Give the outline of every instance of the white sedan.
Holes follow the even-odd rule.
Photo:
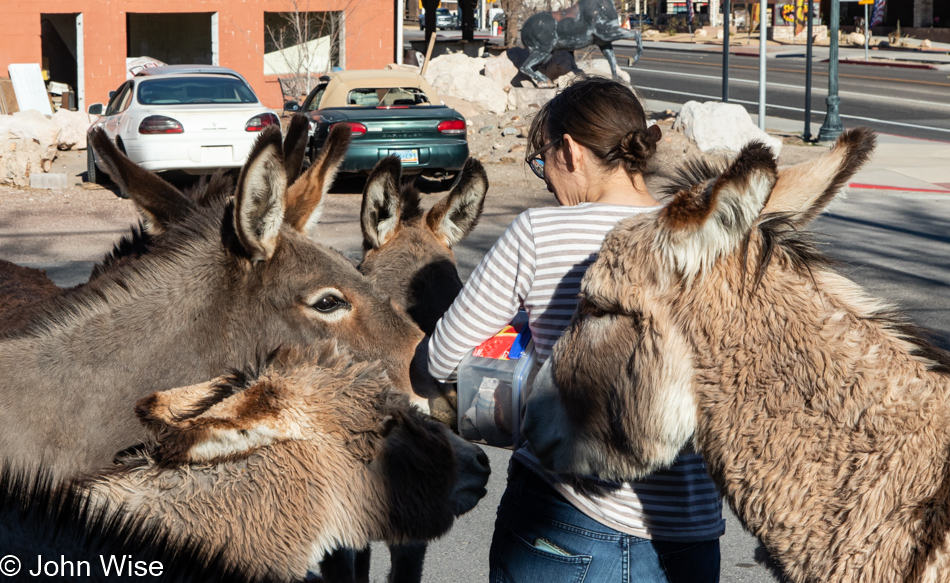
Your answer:
[[[195,65],[173,65],[145,69],[110,94],[110,101],[105,108],[100,104],[91,105],[88,113],[100,116],[89,130],[100,127],[131,160],[148,170],[157,171],[180,170],[190,174],[207,174],[219,169],[237,168],[243,165],[256,138],[263,128],[280,123],[276,114],[262,104],[244,78],[235,71],[222,67]],[[107,178],[97,164],[94,152],[90,147],[87,151],[88,181],[101,183]]]

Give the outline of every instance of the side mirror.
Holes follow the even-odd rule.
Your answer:
[[[116,92],[116,91],[112,90],[114,91],[109,91],[109,92],[108,96],[110,100],[112,99]]]
[[[94,103],[89,106],[87,111],[90,115],[94,115],[101,116],[104,110],[104,105],[101,103]]]
[[[283,109],[285,111],[297,112],[300,108],[300,105],[296,100],[292,100],[284,102]]]

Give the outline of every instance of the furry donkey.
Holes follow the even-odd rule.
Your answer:
[[[658,212],[625,220],[609,235],[583,282],[581,303],[528,405],[523,431],[547,465],[562,473],[620,479],[644,475],[671,462],[680,450],[692,442],[703,455],[721,491],[748,529],[760,539],[793,582],[901,582],[950,581],[950,457],[950,356],[921,340],[916,330],[884,303],[867,296],[857,285],[832,270],[804,231],[874,150],[873,132],[862,128],[843,133],[834,148],[820,159],[777,172],[770,150],[758,143],[747,146],[727,169],[697,177]]]
[[[473,158],[467,159],[456,187],[426,212],[422,210],[419,190],[410,183],[401,184],[402,168],[397,156],[388,156],[376,164],[364,187],[361,211],[361,224],[363,236],[363,259],[359,267],[378,290],[390,296],[396,304],[405,310],[428,337],[463,287],[451,248],[474,229],[481,215],[488,188],[487,176],[481,164]],[[454,428],[456,422],[454,395],[445,395],[427,370],[427,339],[419,344],[410,374],[415,394],[429,397],[430,415]],[[327,583],[345,583],[368,580],[369,552],[367,547],[352,555],[350,550],[338,550],[321,563],[321,572]],[[420,581],[426,547],[424,543],[391,546],[392,568],[389,581],[402,583]]]
[[[29,480],[8,480],[3,507],[8,515],[0,524],[0,549],[25,557],[66,555],[71,559],[90,559],[89,550],[104,539],[119,548],[143,535],[163,546],[192,552],[190,541],[201,541],[205,561],[212,560],[245,576],[286,580],[302,578],[314,561],[336,545],[363,546],[376,539],[396,543],[436,538],[448,531],[456,516],[470,510],[484,494],[489,472],[486,454],[411,407],[405,391],[394,388],[379,363],[354,363],[350,355],[337,350],[335,341],[318,341],[310,350],[280,349],[261,367],[208,382],[152,394],[138,401],[135,413],[152,435],[149,443],[123,457],[119,466],[47,499],[47,508],[31,508]],[[158,554],[173,563],[165,568],[181,568],[168,548]],[[26,505],[26,518],[17,516]],[[59,506],[68,500],[66,512]]]
[[[117,184],[141,207],[153,240],[147,253],[115,260],[80,289],[42,303],[27,325],[0,336],[0,450],[18,465],[43,458],[57,477],[93,470],[111,462],[116,451],[142,440],[143,432],[131,413],[134,402],[149,391],[192,384],[253,361],[263,346],[306,346],[321,338],[335,338],[360,361],[382,361],[395,385],[409,393],[409,363],[422,334],[408,318],[377,293],[350,261],[335,251],[313,243],[307,235],[314,225],[320,202],[345,154],[349,133],[342,126],[333,132],[323,154],[290,189],[286,183],[300,171],[305,125],[302,140],[288,140],[292,147],[283,148],[278,127],[264,131],[253,149],[235,188],[219,176],[192,199],[125,158],[102,133],[94,133],[91,144]]]

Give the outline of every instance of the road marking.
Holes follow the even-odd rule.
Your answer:
[[[946,133],[950,133],[950,129],[937,128],[930,126],[926,126],[901,122],[890,121],[845,114],[839,114],[841,118],[846,118],[877,123]],[[720,102],[721,96],[714,96],[657,88],[641,86],[636,87],[640,90],[646,90],[702,98]],[[782,109],[804,113],[805,109],[775,104],[767,104],[768,108]],[[730,99],[730,103],[739,103],[758,106],[758,102],[734,99]],[[824,115],[827,113],[819,110],[812,110],[812,115]]]
[[[885,81],[950,87],[950,83],[945,83],[930,81],[901,79],[848,74],[839,72],[839,77],[853,78],[856,79]],[[648,61],[665,62],[703,66],[709,66],[721,68],[719,64],[671,59],[664,59],[648,57],[642,57],[641,61]],[[804,75],[804,70],[793,70],[778,68],[767,68],[770,71],[796,73]],[[730,64],[730,69],[736,68],[741,69],[758,70],[758,67]],[[828,72],[818,71],[813,71],[813,75],[824,76],[828,76]]]
[[[950,107],[950,103],[941,103],[877,95],[840,90],[838,95],[849,95],[859,97],[865,99],[893,102],[897,101],[909,103],[915,105],[928,105],[938,107],[946,108]],[[639,71],[653,73],[714,80],[721,81],[721,77],[705,75],[648,69],[636,67],[638,68],[623,68],[632,73]],[[805,88],[801,86],[778,83],[767,82],[767,86],[786,88],[801,91]],[[758,80],[731,78],[729,82],[744,83],[758,85]],[[816,91],[821,91],[821,89],[816,89]]]

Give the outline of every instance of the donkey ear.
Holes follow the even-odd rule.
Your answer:
[[[335,124],[332,128],[318,158],[315,159],[306,173],[293,183],[288,192],[286,222],[300,232],[312,237],[315,227],[319,220],[322,209],[322,201],[332,185],[339,169],[345,158],[350,140],[350,128],[345,124]]]
[[[776,165],[771,149],[759,142],[754,142],[744,147],[734,162],[714,181],[681,191],[659,212],[660,246],[672,261],[674,269],[689,279],[707,269],[720,257],[734,251],[747,235],[758,217],[776,181]]]
[[[232,395],[238,390],[229,377],[220,377],[208,382],[157,392],[141,399],[137,402],[134,409],[137,417],[142,424],[157,434],[177,428],[183,428],[188,421],[205,412],[211,407]]]
[[[276,126],[268,126],[258,138],[240,175],[235,199],[234,222],[238,239],[253,261],[265,261],[270,259],[276,247],[279,230],[284,220],[284,197],[286,189],[286,177],[282,152],[280,128]]]
[[[483,210],[484,203],[489,185],[486,172],[480,162],[474,158],[469,158],[462,169],[460,181],[448,195],[433,206],[426,215],[426,223],[433,232],[449,249],[469,234],[477,224]]]
[[[142,422],[156,433],[159,459],[166,463],[204,463],[231,456],[247,454],[256,448],[282,441],[300,438],[306,431],[300,424],[301,415],[284,414],[282,401],[285,397],[281,385],[263,377],[245,389],[235,389],[224,383],[208,383],[154,394],[139,401],[135,410]]]
[[[364,248],[371,249],[379,248],[394,234],[399,222],[399,187],[401,176],[401,162],[397,156],[387,156],[378,162],[371,173],[364,187],[361,210],[361,227],[363,235]]]
[[[847,131],[841,134],[831,150],[816,160],[804,163],[780,170],[777,181],[768,202],[763,210],[763,214],[772,213],[781,213],[790,215],[796,227],[804,227],[816,218],[840,192],[850,178],[870,159],[876,144],[876,137],[871,129],[863,127]]]
[[[283,153],[286,175],[288,184],[293,184],[300,175],[306,148],[307,140],[309,136],[309,121],[307,117],[301,114],[295,114],[290,121],[283,144]]]
[[[151,172],[140,167],[123,155],[101,128],[97,128],[92,131],[91,144],[98,162],[125,195],[135,202],[143,218],[144,229],[151,235],[160,234],[171,224],[187,216],[193,208],[193,203],[177,189]]]

